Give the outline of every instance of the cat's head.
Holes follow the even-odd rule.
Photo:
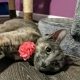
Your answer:
[[[65,56],[61,48],[60,49],[60,44],[62,40],[63,40],[66,35],[66,32],[68,32],[64,29],[60,29],[62,30],[59,30],[52,34],[48,35],[44,37],[39,38],[36,45],[36,52],[34,58],[34,64],[35,68],[43,72],[49,72],[47,71],[51,72],[55,72],[58,71],[64,66],[65,62],[64,57],[65,59]]]

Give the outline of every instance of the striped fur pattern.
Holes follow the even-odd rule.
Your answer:
[[[66,60],[65,56],[62,50],[59,45],[60,45],[61,41],[63,40],[66,35],[66,30],[64,29],[61,30],[59,30],[50,35],[50,34],[46,36],[39,38],[37,42],[36,53],[34,57],[34,62],[35,68],[41,71],[42,72],[55,72],[59,71],[63,68],[66,63],[65,64]]]
[[[18,53],[17,55],[18,51],[19,45],[23,43],[25,41],[32,41],[36,43],[36,49],[34,57],[34,64],[35,68],[43,72],[56,72],[61,70],[65,65],[68,60],[66,62],[66,57],[63,52],[59,45],[60,45],[61,41],[63,40],[67,33],[68,32],[64,29],[59,30],[52,34],[44,36],[45,37],[41,37],[40,31],[38,29],[37,25],[31,21],[27,20],[19,19],[14,19],[7,21],[3,24],[0,27],[0,54],[3,53],[1,54],[5,54],[5,56],[7,56],[11,58],[20,59]]]
[[[13,20],[9,20],[5,22],[3,22],[5,23],[0,26],[0,54],[4,54],[9,57],[13,58],[16,53],[18,52],[18,48],[20,44],[21,44],[25,41],[29,41],[28,40],[36,42],[37,40],[41,35],[36,24],[31,21],[27,20],[19,19],[11,19]]]

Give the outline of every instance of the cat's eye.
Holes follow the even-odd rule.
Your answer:
[[[47,47],[46,50],[47,52],[51,52],[51,48],[49,47]]]

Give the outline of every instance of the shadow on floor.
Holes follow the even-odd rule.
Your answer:
[[[10,66],[14,61],[5,57],[4,56],[1,60],[0,58],[0,73]]]

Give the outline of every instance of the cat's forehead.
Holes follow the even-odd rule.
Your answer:
[[[47,48],[45,47],[50,45],[47,43],[41,42],[43,43],[38,44],[38,46],[37,47],[45,49],[43,48]]]
[[[46,37],[43,37],[39,39],[37,43],[39,45],[42,47],[47,46],[55,46],[56,44],[53,39],[50,39]]]
[[[38,40],[38,42],[44,42],[53,41],[53,39],[50,39],[50,36],[42,36],[44,37],[40,37]]]

